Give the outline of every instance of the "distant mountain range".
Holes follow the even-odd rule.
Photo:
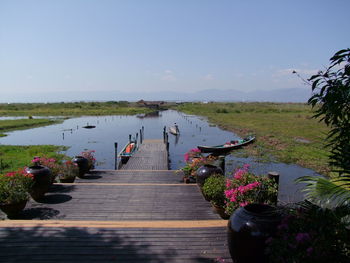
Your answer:
[[[106,101],[110,100],[119,101],[123,100],[130,101],[137,101],[141,99],[147,100],[182,101],[216,101],[220,102],[239,101],[259,101],[263,102],[267,101],[272,102],[306,102],[311,95],[310,89],[295,88],[293,89],[259,90],[247,92],[232,90],[211,89],[194,92],[179,92],[175,91],[157,92],[139,92],[109,91],[95,91],[77,92],[73,91],[69,92],[41,93],[40,96],[33,96],[33,94],[24,94],[26,93],[17,94],[15,99],[11,98],[4,93],[1,99],[1,102],[45,102],[78,101]]]

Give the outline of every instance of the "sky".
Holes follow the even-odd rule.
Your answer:
[[[307,78],[328,66],[330,57],[338,50],[350,47],[350,15],[350,0],[283,0],[86,0],[0,0],[0,102],[34,102],[79,100],[123,100],[125,93],[131,94],[138,100],[142,94],[189,94],[213,89],[246,92],[297,89],[311,90],[291,71],[296,70],[302,77]]]

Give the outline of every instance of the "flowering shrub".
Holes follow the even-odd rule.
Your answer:
[[[184,159],[186,163],[190,163],[191,162],[193,158],[200,157],[201,157],[201,152],[198,148],[194,148],[190,150],[186,153],[185,152]]]
[[[52,180],[54,180],[57,176],[59,173],[61,168],[59,163],[56,159],[52,158],[42,157],[34,157],[32,161],[31,162],[35,165],[41,165],[45,166],[49,168],[51,172]]]
[[[189,182],[196,182],[196,172],[198,168],[206,164],[211,164],[218,158],[216,158],[212,156],[202,156],[200,150],[196,148],[194,148],[190,150],[184,155],[184,159],[186,163],[186,164],[181,170],[183,171],[185,175],[184,177],[185,181],[189,179]]]
[[[302,207],[296,207],[289,209],[278,228],[276,236],[266,241],[267,247],[266,252],[269,256],[271,263],[278,262],[289,263],[302,262],[309,263],[318,262],[322,263],[335,262],[349,262],[350,254],[350,247],[349,230],[346,228],[349,227],[349,222],[344,221],[339,209],[338,211],[327,209],[323,209],[317,206],[307,203]]]
[[[230,215],[238,208],[246,205],[252,203],[258,203],[273,204],[275,200],[277,193],[277,186],[274,180],[266,177],[258,176],[248,172],[249,166],[250,165],[246,164],[241,168],[235,171],[232,179],[226,179],[226,190],[224,191],[226,199],[226,213]]]
[[[89,151],[85,151],[81,152],[81,156],[82,156],[88,159],[89,165],[89,169],[94,169],[94,167],[96,160],[94,156],[95,150],[87,150]]]
[[[196,148],[192,149],[184,155],[184,159],[186,163],[186,166],[182,169],[187,176],[195,176],[195,172],[196,172],[198,168],[206,164],[212,164],[216,159],[215,157],[211,156],[202,156],[200,150]]]
[[[17,171],[8,173],[0,176],[0,203],[5,204],[14,203],[30,199],[28,192],[31,188],[33,184],[33,175],[26,173],[25,169],[20,169]]]
[[[60,164],[59,178],[64,179],[66,179],[78,176],[79,172],[79,169],[77,164],[71,161],[65,161],[61,166]]]

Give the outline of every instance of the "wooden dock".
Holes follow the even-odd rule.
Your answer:
[[[213,212],[209,203],[203,198],[197,185],[182,183],[182,173],[169,170],[158,161],[153,160],[157,153],[161,155],[162,151],[147,152],[147,147],[140,147],[139,158],[136,154],[122,170],[94,170],[83,179],[78,179],[72,184],[54,184],[41,202],[30,201],[26,208],[16,220],[0,220],[0,262],[137,262],[197,262],[215,262],[220,258],[232,263],[227,249],[226,232],[227,221],[223,220]],[[128,167],[137,169],[128,171]],[[141,165],[146,169],[139,169]]]
[[[166,148],[166,144],[161,140],[155,139],[157,140],[146,140],[140,145],[138,150],[129,160],[126,164],[121,167],[122,170],[168,170],[168,164],[169,162],[168,157],[168,153]]]

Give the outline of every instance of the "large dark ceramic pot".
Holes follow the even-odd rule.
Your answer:
[[[88,159],[82,156],[75,156],[75,158],[73,158],[73,162],[77,164],[79,168],[79,173],[78,177],[81,178],[83,178],[85,173],[87,173],[89,170],[89,163]]]
[[[223,174],[223,172],[221,168],[213,165],[207,164],[202,166],[196,171],[196,177],[197,184],[201,187],[203,187],[204,184],[206,179],[210,177],[211,175],[216,174]]]
[[[27,201],[28,200],[24,200],[16,203],[5,204],[1,204],[0,202],[0,210],[4,212],[7,216],[9,219],[14,218],[25,208]]]
[[[268,260],[264,253],[265,247],[265,242],[269,237],[273,236],[281,219],[281,218],[274,207],[268,205],[256,204],[250,204],[236,210],[231,216],[228,223],[228,241],[229,249],[232,260],[236,263],[268,263]]]
[[[51,174],[50,169],[44,166],[39,165],[35,165],[26,168],[26,172],[32,174],[34,178],[34,183],[30,192],[31,197],[36,201],[40,200],[45,194],[48,191],[51,184]]]

